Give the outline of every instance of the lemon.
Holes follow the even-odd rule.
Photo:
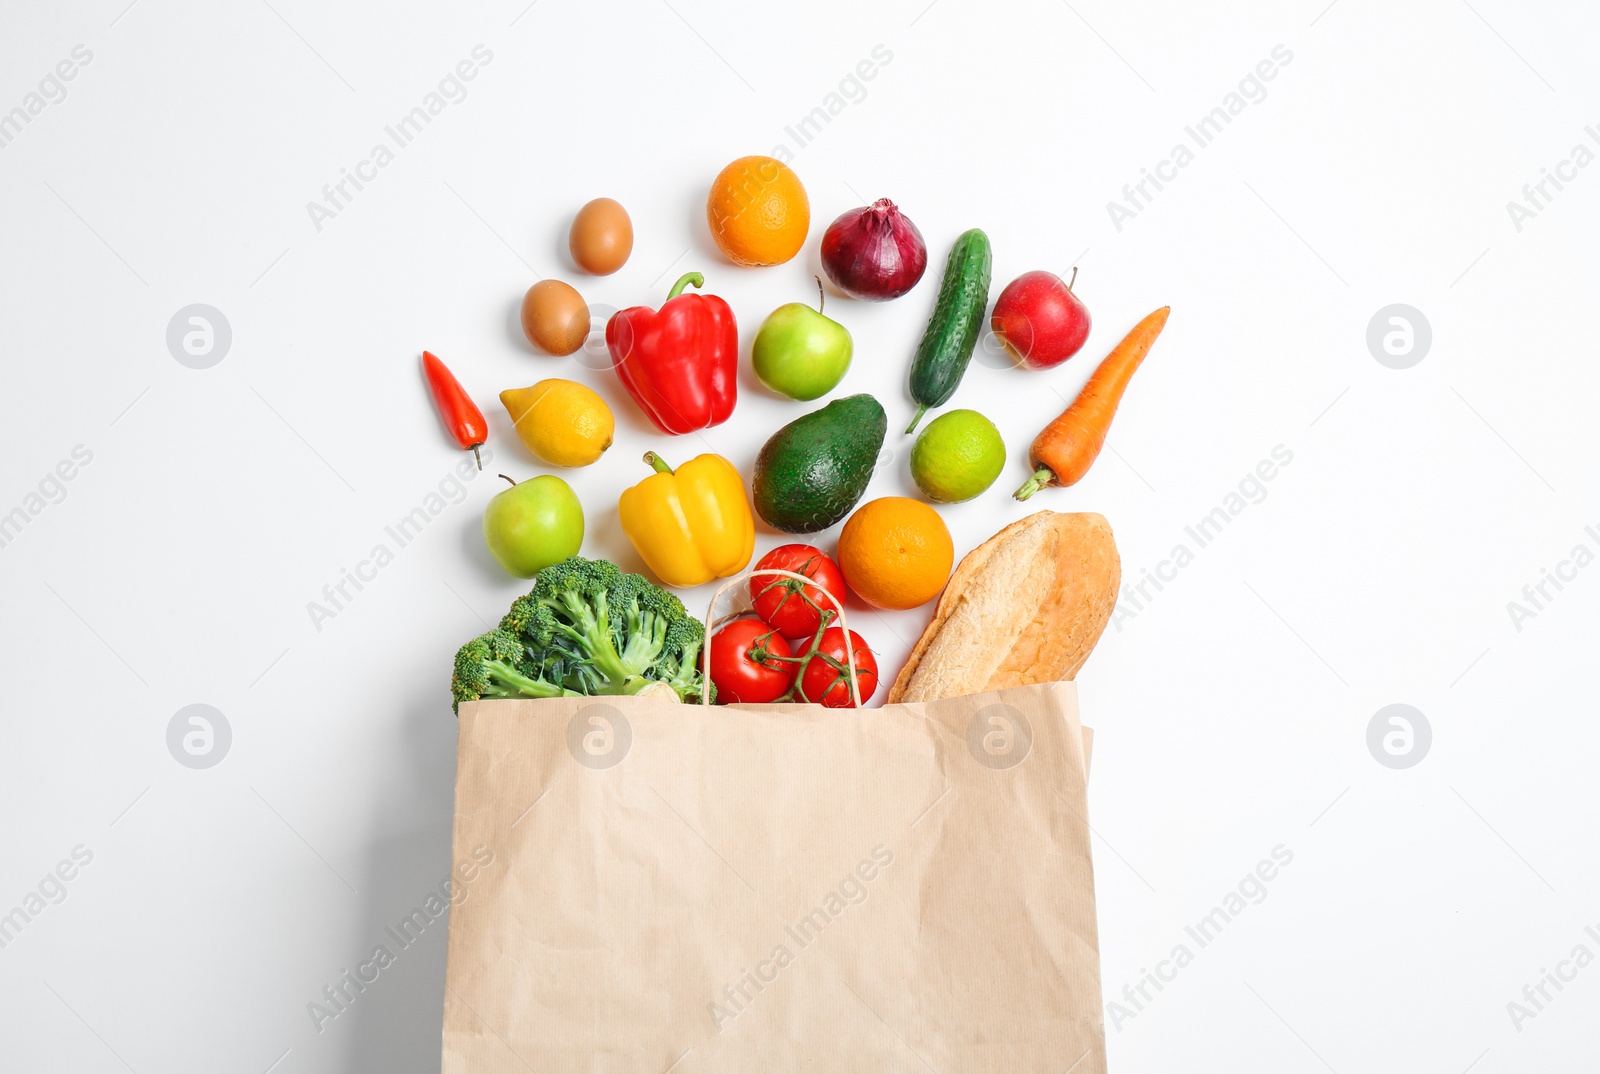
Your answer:
[[[971,499],[986,490],[996,479],[1004,467],[1006,452],[1002,438],[993,423],[975,410],[957,409],[939,416],[922,431],[912,448],[911,469],[914,480],[923,493],[935,502],[954,503]]]
[[[535,456],[552,465],[567,467],[585,466],[594,463],[613,442],[614,418],[608,406],[598,394],[583,384],[552,377],[528,387],[503,391],[499,397],[514,424],[519,439]]]

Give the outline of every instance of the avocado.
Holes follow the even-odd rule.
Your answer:
[[[753,500],[759,516],[776,529],[792,533],[809,533],[826,529],[844,518],[862,497],[872,476],[886,434],[886,414],[880,403],[869,393],[841,398],[782,427],[766,442],[756,461],[753,480]]]

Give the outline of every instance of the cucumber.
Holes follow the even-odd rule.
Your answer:
[[[970,229],[957,238],[948,258],[936,305],[915,354],[910,373],[910,392],[919,409],[905,432],[911,434],[929,408],[941,406],[951,397],[965,372],[983,326],[991,277],[992,253],[988,238],[982,230]]]

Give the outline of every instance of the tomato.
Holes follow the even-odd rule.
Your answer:
[[[835,561],[813,546],[801,544],[789,544],[773,549],[756,564],[756,569],[784,569],[815,579],[816,585],[807,585],[796,580],[777,576],[760,576],[750,579],[749,586],[756,614],[788,639],[811,641],[821,624],[821,610],[836,611],[824,590],[842,602],[848,596],[843,574]]]
[[[773,659],[793,656],[791,646],[767,624],[753,618],[741,618],[728,623],[713,636],[711,644],[711,676],[718,703],[769,703],[788,692],[798,670],[798,664]]]
[[[823,632],[817,653],[807,665],[800,686],[800,694],[806,701],[818,701],[828,707],[854,707],[848,680],[844,633],[839,627],[831,627]],[[878,667],[875,657],[859,634],[851,630],[850,641],[853,649],[859,691],[863,704],[873,695],[878,682]],[[838,666],[828,662],[823,656],[830,657]]]

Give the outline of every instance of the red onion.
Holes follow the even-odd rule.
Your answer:
[[[853,298],[878,301],[896,298],[910,291],[921,278],[927,266],[927,251],[921,232],[888,198],[882,198],[872,205],[847,211],[830,224],[822,238],[821,259],[827,276],[842,292]]]

